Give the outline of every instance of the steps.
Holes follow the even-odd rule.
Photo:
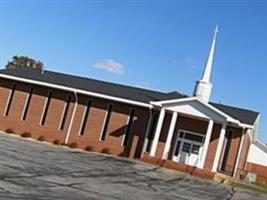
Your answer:
[[[214,177],[214,181],[224,184],[228,185],[228,184],[234,180],[233,177],[220,173],[216,173]]]

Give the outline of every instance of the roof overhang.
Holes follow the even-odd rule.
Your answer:
[[[159,101],[150,102],[151,104],[157,107],[165,108],[172,107],[184,104],[192,104],[192,102],[195,102],[203,106],[210,111],[217,115],[218,115],[228,123],[229,123],[245,128],[253,128],[255,127],[247,124],[244,124],[239,121],[240,120],[235,119],[227,114],[218,109],[210,104],[196,97],[189,97],[187,98],[175,99],[171,100]],[[188,114],[195,115],[191,113],[186,113],[184,114]]]
[[[31,79],[23,78],[15,76],[3,74],[0,73],[0,78],[3,78],[17,81],[32,84],[47,87],[61,90],[82,94],[99,98],[107,99],[113,101],[129,104],[142,107],[150,108],[154,107],[151,104],[145,103],[127,99],[117,97],[103,94],[99,93],[91,92],[88,91],[75,88],[63,86],[61,85],[48,83],[40,81],[33,80]]]

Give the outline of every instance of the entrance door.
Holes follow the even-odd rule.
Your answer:
[[[184,163],[184,164],[192,166],[197,166],[199,160],[202,153],[202,148],[204,141],[204,135],[183,131],[179,131],[178,136],[176,141],[176,145],[174,151],[172,160],[176,162]]]

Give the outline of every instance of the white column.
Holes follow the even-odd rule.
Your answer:
[[[213,120],[210,120],[208,126],[206,135],[205,140],[203,147],[202,154],[198,164],[198,167],[202,169],[204,168],[204,166],[207,154],[209,145],[210,143],[210,139],[212,134],[214,122]]]
[[[237,172],[240,159],[241,153],[243,146],[245,134],[247,133],[245,130],[245,128],[243,128],[243,133],[242,131],[241,139],[239,147],[238,154],[237,156],[234,170],[233,177],[236,178],[236,176]]]
[[[165,113],[165,109],[162,108],[160,112],[160,113],[157,126],[156,130],[152,144],[150,154],[150,156],[155,156],[156,151],[160,135],[162,127],[164,121]]]
[[[148,135],[151,128],[151,126],[150,128],[153,116],[151,108],[149,111],[149,120],[147,126],[145,137],[144,144],[143,145],[142,152],[143,154],[146,150],[148,142]]]
[[[223,145],[225,137],[226,129],[227,125],[228,124],[224,123],[221,130],[218,143],[216,152],[213,164],[212,170],[213,172],[217,172],[217,167],[218,169],[219,162],[223,147]]]
[[[172,118],[170,126],[168,133],[166,142],[163,154],[163,158],[162,156],[163,159],[167,159],[169,154],[171,143],[173,136],[173,135],[175,128],[177,120],[178,114],[177,112],[173,112]]]

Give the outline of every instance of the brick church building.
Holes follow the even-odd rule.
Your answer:
[[[107,151],[112,154],[141,160],[175,169],[191,172],[201,176],[212,176],[217,172],[238,178],[242,178],[248,173],[255,173],[264,180],[264,174],[267,175],[267,163],[248,161],[251,145],[255,146],[254,151],[262,151],[262,159],[267,159],[267,152],[265,147],[257,148],[257,130],[259,123],[259,113],[254,111],[215,103],[209,101],[212,89],[212,85],[210,81],[214,54],[218,29],[216,29],[212,42],[210,51],[201,81],[197,82],[193,97],[174,92],[165,93],[127,86],[81,77],[47,71],[40,72],[36,70],[26,69],[0,69],[0,130],[4,131],[11,129],[16,133],[30,132],[33,138],[44,136],[47,141],[52,143],[56,141],[67,144],[76,143],[79,148],[100,152]]]

